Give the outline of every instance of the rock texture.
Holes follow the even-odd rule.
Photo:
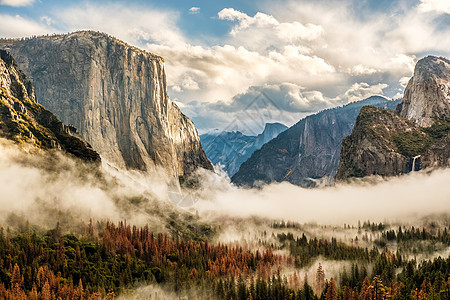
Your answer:
[[[41,105],[37,103],[36,98],[32,84],[18,68],[13,58],[6,51],[0,50],[0,136],[19,142],[23,142],[31,144],[42,149],[59,149],[64,151],[84,160],[99,163],[101,158],[98,153],[93,150],[91,146],[76,134],[76,129],[72,126],[68,126],[61,122],[50,112]]]
[[[282,132],[288,128],[284,125],[279,123],[267,123],[262,133],[256,136],[247,136],[238,131],[228,132],[219,132],[207,133],[200,136],[201,141],[207,156],[214,165],[220,164],[230,177],[234,175],[239,169],[240,165],[248,159],[256,150],[260,149],[263,145],[277,136]]]
[[[133,169],[146,170],[155,165],[163,167],[170,176],[186,177],[199,167],[213,169],[203,151],[198,134],[193,124],[167,96],[166,81],[163,58],[130,46],[106,34],[89,31],[84,31],[65,35],[47,36],[21,40],[0,40],[0,47],[7,49],[15,56],[19,65],[32,80],[41,103],[53,112],[66,123],[75,125],[79,129],[81,134],[106,160],[119,166]]]
[[[351,135],[343,139],[339,167],[336,176],[336,180],[340,180],[351,177],[362,177],[370,175],[376,175],[391,176],[404,173],[411,171],[410,158],[404,155],[400,154],[396,143],[393,138],[397,135],[408,131],[412,135],[425,135],[418,126],[411,121],[400,117],[391,111],[384,110],[369,106],[362,108],[359,115],[354,129]],[[414,157],[416,153],[411,155]]]
[[[265,183],[287,181],[300,186],[311,187],[324,183],[332,183],[338,167],[342,139],[351,133],[360,110],[365,105],[375,105],[386,108],[394,109],[399,101],[390,101],[381,97],[372,97],[367,99],[341,107],[327,110],[307,117],[279,135],[253,154],[246,162],[242,164],[239,170],[232,178],[232,182],[238,185],[252,186],[259,181]]]
[[[450,118],[450,60],[440,57],[429,56],[418,61],[415,68],[413,77],[409,81],[404,94],[403,101],[397,109],[400,116],[415,121],[419,126],[428,127],[432,125],[436,119]]]
[[[450,167],[450,121],[449,98],[450,66],[449,61],[443,58],[427,57],[418,62],[414,72],[414,77],[409,81],[402,103],[398,105],[396,113],[371,107],[365,107],[361,111],[351,135],[345,138],[342,144],[341,156],[336,180],[345,180],[352,177],[362,177],[372,175],[393,176],[428,168],[445,167]]]

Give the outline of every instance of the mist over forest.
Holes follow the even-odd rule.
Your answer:
[[[88,0],[81,3],[66,1],[0,0],[0,299],[13,300],[183,299],[191,300],[450,300],[450,53],[450,6],[444,0],[366,1],[294,0],[222,3],[217,1],[104,1]]]

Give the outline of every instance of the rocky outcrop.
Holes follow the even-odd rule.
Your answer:
[[[394,109],[399,101],[390,101],[382,97],[373,97],[341,107],[323,111],[317,114],[306,117],[290,128],[280,134],[257,151],[242,165],[239,170],[232,178],[232,182],[238,185],[252,186],[259,181],[265,183],[287,181],[300,186],[311,187],[325,183],[332,183],[338,167],[342,139],[351,133],[360,110],[365,105],[375,105],[386,108]]]
[[[5,50],[0,50],[0,136],[19,142],[28,143],[42,149],[58,149],[62,150],[84,160],[99,163],[101,158],[92,148],[89,144],[76,134],[76,128],[72,126],[68,126],[61,122],[50,112],[41,105],[37,103],[36,98],[32,84],[18,68],[13,58]]]
[[[133,169],[146,170],[155,165],[163,167],[169,175],[183,177],[190,174],[198,167],[213,169],[203,151],[198,134],[193,124],[167,96],[166,81],[163,58],[130,46],[106,34],[88,31],[64,35],[48,36],[19,40],[0,40],[0,47],[8,49],[16,58],[18,63],[31,78],[41,103],[53,112],[66,123],[75,125],[80,130],[80,134],[101,154],[104,159],[118,166]]]
[[[261,133],[256,136],[248,136],[238,131],[226,132],[217,132],[207,133],[200,136],[206,155],[214,165],[220,164],[230,177],[234,175],[239,169],[240,165],[248,159],[256,150],[260,149],[263,145],[277,136],[282,132],[288,128],[284,125],[279,123],[267,123],[262,133]]]
[[[371,175],[394,176],[427,168],[450,167],[450,78],[450,62],[444,58],[426,57],[417,63],[413,77],[409,82],[402,101],[397,108],[396,113],[371,107],[365,107],[361,111],[351,135],[345,138],[342,144],[341,156],[336,180],[345,180],[352,177],[362,177]]]
[[[338,182],[353,177],[363,177],[371,175],[394,176],[432,167],[450,167],[450,123],[445,121],[437,121],[430,127],[421,127],[413,121],[399,116],[393,112],[368,106],[362,109],[352,134],[343,140],[339,167],[336,176]]]
[[[431,126],[435,120],[446,118],[450,118],[450,60],[440,57],[429,56],[418,61],[415,68],[413,77],[409,81],[404,94],[403,100],[397,109],[400,116],[414,121],[419,125],[425,127]]]
[[[362,177],[370,175],[376,175],[391,176],[403,173],[411,171],[410,158],[405,155],[400,154],[395,140],[397,135],[401,135],[406,132],[410,135],[419,137],[426,135],[413,122],[400,117],[391,111],[384,110],[369,106],[362,108],[359,115],[354,129],[351,135],[343,139],[339,167],[336,176],[336,180],[340,180],[351,177]],[[410,157],[413,157],[419,153],[412,153]]]

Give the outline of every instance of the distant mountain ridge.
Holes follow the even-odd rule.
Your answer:
[[[214,165],[220,164],[230,177],[234,175],[238,170],[241,164],[249,158],[253,152],[261,148],[266,143],[288,128],[288,127],[280,123],[267,123],[262,133],[256,136],[248,136],[238,131],[226,132],[218,132],[208,133],[200,135],[201,141],[207,156]]]
[[[36,89],[36,93],[42,104],[53,112],[63,121],[79,128],[81,135],[101,154],[103,158],[119,167],[144,171],[156,165],[164,169],[170,177],[183,178],[194,172],[198,168],[213,169],[202,148],[197,131],[193,124],[168,97],[164,61],[161,57],[130,46],[119,40],[106,34],[92,31],[81,31],[76,33],[23,39],[0,39],[0,48],[6,49],[15,57],[18,64],[32,81]]]
[[[360,110],[363,106],[370,105],[394,110],[400,100],[393,101],[377,95],[364,100],[348,104],[342,107],[325,110],[316,114],[306,117],[263,146],[260,150],[254,152],[250,158],[242,164],[239,170],[232,178],[232,182],[238,185],[253,186],[259,182],[265,183],[287,181],[300,186],[311,187],[324,183],[331,183],[337,171],[339,160],[342,139],[351,133]]]

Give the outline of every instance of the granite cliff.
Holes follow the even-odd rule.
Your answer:
[[[429,168],[450,167],[450,66],[449,61],[443,58],[427,57],[418,62],[415,68],[414,75],[408,83],[403,99],[396,109],[396,113],[372,107],[364,107],[361,111],[351,135],[343,140],[339,167],[336,176],[336,180],[343,180],[353,177],[362,177],[372,175],[393,176]]]
[[[34,89],[31,83],[21,71],[10,54],[3,50],[0,50],[0,136],[21,143],[27,143],[41,149],[59,149],[84,160],[96,163],[100,163],[100,156],[94,151],[90,145],[77,135],[76,130],[73,126],[68,126],[58,120],[55,116],[36,101]]]
[[[185,177],[199,167],[212,170],[212,166],[202,148],[198,134],[193,124],[167,96],[164,60],[160,57],[128,45],[106,34],[89,31],[83,31],[64,35],[45,36],[19,40],[0,40],[0,47],[9,51],[16,58],[17,62],[34,84],[40,103],[56,114],[63,122],[73,125],[80,129],[80,134],[101,154],[104,159],[118,166],[131,169],[146,170],[155,165],[164,167],[169,176]]]
[[[429,56],[418,61],[415,68],[413,77],[409,81],[405,91],[402,103],[398,106],[397,111],[401,117],[415,121],[419,125],[425,127],[431,126],[435,120],[450,118],[450,61],[441,57]]]
[[[232,178],[232,182],[238,185],[252,186],[259,181],[265,183],[287,181],[300,186],[311,187],[324,183],[331,183],[337,171],[342,139],[351,133],[360,109],[365,105],[373,105],[385,108],[394,109],[399,102],[387,100],[386,98],[376,96],[361,101],[352,103],[345,106],[326,110],[301,120],[253,153],[251,157],[241,165],[240,169]]]

